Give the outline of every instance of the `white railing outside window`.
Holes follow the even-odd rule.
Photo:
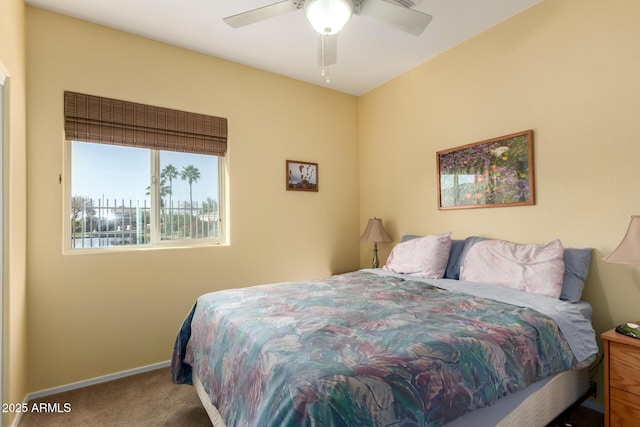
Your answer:
[[[151,209],[147,200],[109,200],[74,197],[72,201],[71,214],[71,249],[96,248],[122,246],[148,245],[152,242]],[[192,239],[212,239],[216,241],[220,239],[220,220],[217,202],[194,202],[193,208],[187,201],[171,201],[171,206],[162,206],[160,210],[160,241],[172,241]]]

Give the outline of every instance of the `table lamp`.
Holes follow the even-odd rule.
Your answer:
[[[365,230],[360,238],[361,242],[374,242],[374,254],[372,264],[372,268],[379,268],[378,252],[377,243],[382,242],[392,242],[392,240],[387,233],[380,218],[374,218],[369,219]]]
[[[630,224],[623,239],[615,250],[610,254],[602,259],[606,262],[625,264],[640,264],[640,215],[632,215]],[[624,323],[616,327],[616,331],[634,338],[640,339],[640,325],[637,323]]]
[[[640,264],[640,215],[632,215],[628,229],[623,239],[615,250],[607,256],[603,258],[604,261],[613,263],[630,264]]]

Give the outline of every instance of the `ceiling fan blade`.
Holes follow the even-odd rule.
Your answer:
[[[332,35],[320,35],[319,49],[318,54],[318,67],[326,67],[335,64],[337,61],[337,34]]]
[[[430,22],[432,18],[431,15],[402,6],[383,0],[365,0],[362,5],[358,14],[361,16],[373,19],[388,25],[404,32],[417,36],[421,34]]]
[[[298,2],[293,0],[286,0],[283,1],[245,12],[231,16],[223,18],[223,21],[234,28],[238,28],[268,19],[285,13],[297,10],[299,7]]]

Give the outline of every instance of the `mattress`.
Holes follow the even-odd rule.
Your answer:
[[[587,392],[589,384],[588,368],[573,370],[560,373],[551,378],[535,384],[526,389],[508,396],[502,399],[490,407],[479,409],[456,420],[446,425],[450,427],[463,427],[471,425],[478,427],[487,426],[507,427],[516,425],[541,426],[548,424]],[[211,402],[197,374],[193,373],[193,384],[202,403],[214,427],[227,427],[216,408]]]

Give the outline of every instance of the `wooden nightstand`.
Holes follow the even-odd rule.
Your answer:
[[[600,335],[604,342],[605,360],[605,426],[637,426],[640,419],[640,339],[635,339],[616,332],[612,329]]]

